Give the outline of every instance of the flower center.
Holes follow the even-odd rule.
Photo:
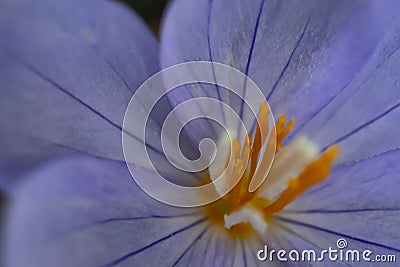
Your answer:
[[[296,121],[292,120],[286,123],[286,115],[281,115],[275,126],[276,136],[270,135],[268,139],[263,133],[268,132],[268,119],[269,111],[266,103],[262,101],[258,117],[258,122],[253,140],[249,134],[242,145],[235,137],[232,141],[221,140],[218,148],[224,150],[209,168],[209,176],[207,182],[214,181],[222,175],[225,179],[226,183],[218,187],[230,186],[229,181],[237,181],[240,175],[239,181],[227,194],[217,201],[205,206],[205,212],[210,221],[221,227],[230,235],[234,237],[249,237],[255,231],[264,233],[267,228],[268,222],[273,218],[273,214],[282,210],[309,188],[322,181],[329,175],[331,164],[339,153],[339,147],[335,144],[319,155],[317,146],[304,137],[300,137],[287,147],[282,145],[283,140],[292,129]],[[254,181],[260,181],[266,177],[266,179],[256,191],[249,190],[249,185]],[[270,170],[268,170],[268,163],[275,156],[274,161]],[[227,192],[222,188],[216,187],[216,192]],[[273,146],[276,137],[276,148]]]

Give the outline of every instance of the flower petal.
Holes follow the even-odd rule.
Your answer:
[[[166,16],[162,33],[161,52],[161,63],[165,66],[192,60],[209,60],[230,65],[249,75],[262,89],[269,101],[275,116],[284,113],[297,119],[297,125],[302,125],[335,96],[355,75],[369,58],[381,37],[383,24],[382,7],[373,1],[302,1],[234,1],[226,0],[204,1],[178,1],[172,4]],[[214,95],[216,90],[212,88],[206,92]]]
[[[313,243],[318,248],[327,249],[331,246],[333,250],[337,248],[336,244],[338,239],[345,239],[348,245],[347,250],[359,250],[361,255],[364,250],[371,250],[373,253],[371,259],[378,254],[399,256],[400,252],[399,248],[390,246],[390,244],[393,240],[385,240],[387,237],[384,232],[384,237],[379,237],[379,235],[382,231],[382,228],[372,227],[373,228],[368,228],[371,224],[366,223],[360,227],[355,224],[351,225],[352,219],[364,220],[366,218],[360,218],[344,219],[349,224],[343,223],[343,217],[338,217],[338,221],[334,219],[330,225],[325,224],[327,220],[322,220],[314,216],[305,215],[303,216],[296,215],[290,216],[284,216],[277,218],[281,223],[293,233],[298,233],[298,236]],[[365,233],[367,232],[375,234],[371,236]],[[385,242],[379,243],[382,238]],[[359,266],[364,266],[365,262],[364,262]],[[359,227],[358,231],[354,228]],[[330,215],[330,219],[334,218]],[[335,224],[336,228],[333,228]]]
[[[311,224],[341,234],[353,237],[365,245],[375,246],[395,251],[400,252],[398,226],[400,215],[400,199],[398,195],[398,189],[400,182],[398,175],[400,168],[398,160],[400,156],[400,150],[395,150],[347,166],[343,165],[337,167],[325,183],[311,189],[284,210],[282,216],[304,223]]]
[[[350,84],[328,105],[299,132],[303,134],[312,134],[315,141],[322,147],[326,147],[333,143],[340,143],[343,151],[338,163],[364,159],[392,149],[400,148],[400,128],[394,126],[400,119],[399,107],[400,103],[400,92],[398,88],[399,79],[398,70],[400,66],[400,42],[398,35],[400,28],[400,17],[397,13],[393,16],[389,10],[386,14],[390,19],[387,26],[388,30],[383,40],[360,75]]]
[[[323,210],[330,210],[389,209],[394,209],[400,206],[400,199],[396,191],[400,181],[396,175],[400,170],[400,165],[398,161],[400,154],[400,150],[393,150],[365,160],[351,163],[348,165],[340,165],[336,167],[326,181],[312,188],[288,207],[293,207],[293,210],[312,210],[316,209]],[[353,190],[357,187],[357,191]]]
[[[318,241],[319,237],[312,236],[312,238],[304,237],[301,232],[296,232],[286,223],[276,220],[273,222],[274,226],[274,235],[280,237],[276,239],[274,243],[267,239],[265,239],[264,244],[268,246],[268,252],[275,248],[275,251],[284,250],[288,253],[284,256],[289,260],[284,262],[286,267],[286,263],[289,266],[299,266],[299,262],[302,261],[302,252],[305,250],[314,250],[319,258],[318,252],[326,248],[318,246]],[[344,263],[337,262],[331,262],[327,259],[323,262],[323,266],[349,266]],[[291,255],[291,250],[296,250],[299,254],[299,260],[290,260],[291,258],[296,259],[297,255],[293,251]],[[272,256],[275,261],[278,261],[276,254]],[[304,257],[307,257],[306,253]]]
[[[185,250],[208,226],[196,209],[175,208],[161,203],[149,197],[138,187],[130,176],[125,164],[119,162],[89,158],[80,158],[56,163],[36,172],[20,189],[10,206],[6,223],[5,249],[4,260],[5,266],[119,266],[160,265],[171,264],[177,260]]]
[[[117,3],[110,1],[58,1],[44,0],[33,5],[29,0],[2,1],[0,11],[0,37],[2,41],[0,47],[0,79],[2,86],[0,101],[0,113],[2,158],[18,162],[12,171],[19,171],[28,164],[45,158],[74,153],[78,151],[106,158],[122,160],[121,129],[125,109],[132,94],[143,81],[158,70],[158,44],[154,37],[135,14]]]

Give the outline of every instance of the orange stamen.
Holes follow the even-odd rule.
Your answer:
[[[258,159],[259,153],[268,135],[269,129],[269,116],[268,118],[269,110],[267,104],[263,101],[262,103],[261,101],[257,122],[256,132],[254,138],[254,142],[252,148],[252,152],[250,170],[250,177],[253,177],[255,171],[258,164]]]
[[[288,187],[285,191],[283,191],[276,201],[272,202],[272,203],[263,209],[265,213],[275,213],[282,210],[286,206],[299,196],[309,188],[325,179],[328,175],[330,171],[330,166],[334,159],[338,156],[339,152],[339,148],[336,144],[327,150],[320,158],[314,161],[310,164],[307,167],[297,178],[290,180]]]
[[[295,121],[294,119],[290,120],[285,126],[286,121],[286,117],[283,113],[279,118],[277,122],[275,127],[276,127],[277,142],[276,149],[277,151],[282,148],[282,142],[289,132],[292,130],[295,123]]]
[[[336,145],[331,147],[318,158],[310,163],[297,177],[290,180],[286,189],[278,196],[276,200],[268,200],[261,197],[257,197],[257,190],[253,191],[249,188],[257,188],[259,184],[268,173],[269,164],[274,156],[282,147],[282,143],[285,138],[293,128],[296,120],[290,120],[288,123],[285,114],[281,115],[275,125],[275,131],[269,134],[269,109],[266,103],[262,102],[260,106],[254,140],[252,140],[250,135],[247,135],[242,146],[236,138],[232,139],[231,147],[233,154],[234,160],[230,166],[231,173],[228,174],[233,181],[240,177],[239,181],[227,195],[215,202],[205,206],[205,212],[212,222],[218,225],[231,236],[237,238],[249,237],[254,231],[250,223],[240,223],[233,226],[229,229],[224,228],[224,216],[239,210],[245,206],[249,205],[258,210],[263,212],[265,216],[265,221],[272,217],[274,213],[281,211],[290,203],[297,198],[309,188],[322,181],[329,175],[330,167],[332,163],[339,153],[339,147]],[[260,150],[266,145],[262,155],[260,155]],[[259,162],[259,157],[262,157]],[[279,179],[278,174],[276,179]]]

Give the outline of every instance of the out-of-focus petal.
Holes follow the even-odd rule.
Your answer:
[[[1,156],[14,164],[9,171],[21,171],[23,167],[45,158],[68,154],[78,151],[106,158],[122,160],[121,131],[124,112],[132,94],[143,81],[158,70],[158,45],[156,39],[135,14],[120,4],[112,1],[55,1],[47,0],[33,3],[30,1],[19,0],[15,1],[1,1],[0,6],[0,80],[2,88],[0,94]]]
[[[172,265],[192,242],[207,229],[208,224],[196,209],[175,208],[161,203],[149,197],[135,184],[128,171],[125,164],[116,161],[83,158],[55,163],[34,173],[20,189],[8,211],[4,241],[4,266],[115,266],[166,265]]]
[[[161,46],[161,61],[163,66],[194,60],[210,60],[230,65],[249,75],[262,89],[268,99],[275,115],[285,113],[290,117],[296,118],[298,127],[307,121],[334,97],[344,86],[350,82],[372,53],[382,35],[383,15],[381,3],[373,1],[276,1],[232,1],[228,0],[202,1],[178,1],[171,5],[164,21]],[[214,97],[217,90],[211,86],[207,92]],[[222,100],[229,103],[221,92]]]

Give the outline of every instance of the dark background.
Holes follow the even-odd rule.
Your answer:
[[[125,3],[137,12],[147,23],[158,36],[160,20],[162,16],[165,7],[169,0],[118,0],[121,2]]]

